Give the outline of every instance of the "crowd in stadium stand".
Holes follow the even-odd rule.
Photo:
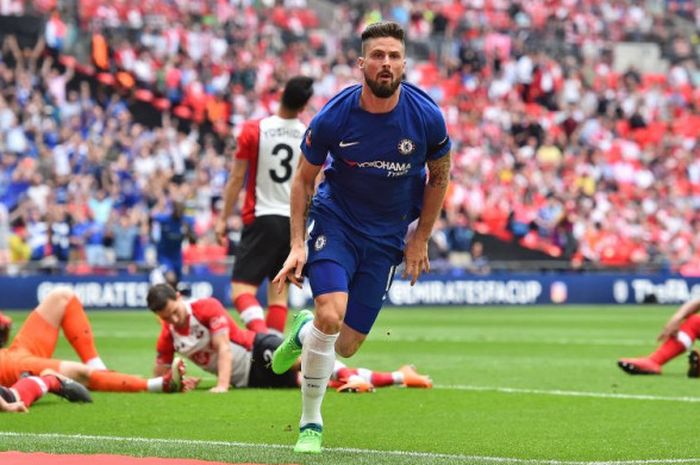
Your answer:
[[[173,201],[183,201],[194,220],[197,242],[186,245],[186,260],[191,264],[225,256],[227,251],[216,244],[211,232],[233,150],[235,128],[245,119],[269,115],[277,105],[278,92],[287,77],[303,73],[317,79],[309,117],[331,96],[360,77],[353,65],[360,49],[356,34],[369,22],[387,18],[402,23],[408,31],[409,51],[408,79],[424,88],[443,109],[454,145],[454,168],[443,221],[439,221],[431,246],[431,256],[439,265],[463,267],[475,273],[488,272],[488,252],[472,237],[476,231],[566,260],[574,268],[586,263],[617,267],[653,266],[700,276],[700,144],[700,69],[692,36],[680,31],[674,11],[696,31],[700,13],[690,1],[647,2],[646,7],[632,0],[550,0],[532,1],[470,0],[340,4],[323,20],[300,0],[254,3],[242,1],[80,1],[78,23],[56,14],[48,15],[45,39],[51,53],[30,55],[6,38],[0,64],[0,266],[31,261],[40,263],[65,262],[72,273],[93,271],[119,264],[154,265],[153,244],[158,235],[151,216],[169,210]],[[611,44],[621,41],[656,42],[670,65],[667,72],[643,73],[632,67],[621,73],[614,70]],[[67,56],[74,31],[90,33],[92,62],[88,67]],[[135,105],[149,105],[164,115],[153,127],[131,112]],[[241,219],[232,218],[232,245]]]

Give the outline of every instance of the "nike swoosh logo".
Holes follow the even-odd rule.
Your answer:
[[[339,147],[343,148],[353,146],[359,144],[359,141],[348,142],[340,141],[339,143]]]

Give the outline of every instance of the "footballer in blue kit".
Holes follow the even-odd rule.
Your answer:
[[[180,202],[174,202],[171,213],[157,213],[152,216],[153,221],[159,224],[159,234],[156,246],[158,262],[164,274],[165,280],[175,288],[176,288],[182,276],[182,269],[183,263],[182,254],[183,240],[193,237],[193,219],[184,215],[184,205]]]
[[[403,247],[403,239],[408,224],[419,216],[426,179],[426,161],[439,159],[450,151],[451,146],[443,117],[439,109],[429,96],[412,84],[400,82],[401,97],[394,109],[387,113],[370,113],[360,107],[361,85],[351,86],[332,99],[313,119],[301,146],[305,157],[312,165],[322,165],[330,155],[330,164],[324,171],[325,179],[318,189],[312,205],[312,213],[332,214],[360,234]]]
[[[395,21],[369,24],[362,34],[362,52],[357,62],[364,78],[362,84],[349,87],[330,100],[312,120],[301,145],[303,153],[291,186],[290,254],[272,283],[280,290],[287,281],[301,287],[303,270],[308,277],[314,297],[315,313],[305,310],[296,314],[291,330],[272,356],[272,370],[278,374],[287,371],[301,354],[302,378],[302,407],[299,436],[294,451],[302,453],[321,453],[323,426],[321,406],[337,354],[349,358],[359,349],[372,327],[391,284],[396,266],[405,261],[404,275],[414,284],[422,272],[430,270],[427,247],[433,226],[440,213],[449,181],[451,144],[444,119],[437,105],[416,86],[402,81],[405,70],[404,30]],[[324,165],[324,181],[316,189],[316,177]],[[407,235],[408,226],[415,220],[417,226]]]
[[[302,143],[302,151],[307,161],[313,165],[323,165],[330,156],[330,163],[324,171],[324,180],[318,187],[309,211],[310,233],[308,244],[307,271],[314,296],[338,290],[350,293],[344,323],[364,335],[370,331],[391,283],[395,267],[402,261],[405,234],[409,224],[420,216],[426,180],[426,161],[439,159],[449,153],[451,145],[442,115],[436,104],[422,91],[412,84],[401,82],[401,97],[394,109],[387,113],[373,114],[360,107],[361,85],[349,87],[332,99],[313,119]],[[341,266],[347,276],[337,276],[338,267],[325,265],[322,261],[329,261]]]

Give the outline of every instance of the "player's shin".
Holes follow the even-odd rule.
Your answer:
[[[264,317],[264,313],[260,304],[254,295],[250,293],[243,293],[234,299],[234,305],[241,318],[246,326],[246,328],[257,333],[267,333],[268,329]]]
[[[73,347],[83,362],[96,369],[107,369],[98,354],[95,344],[92,329],[81,302],[75,295],[67,303],[65,311],[61,325],[66,338]]]
[[[690,349],[694,341],[700,333],[700,315],[695,314],[687,318],[680,327],[677,335],[666,340],[649,358],[660,365],[664,364],[673,358]]]
[[[321,406],[328,382],[332,373],[335,362],[335,343],[339,334],[326,334],[317,329],[313,324],[305,340],[302,352],[302,414],[300,422],[301,427],[311,424],[322,425]]]
[[[269,305],[268,312],[266,319],[266,323],[267,327],[271,330],[277,331],[281,336],[284,332],[285,325],[287,319],[288,309],[286,305],[277,305],[273,304]]]
[[[110,371],[92,371],[89,376],[89,379],[87,387],[91,390],[98,391],[121,392],[139,392],[148,390],[148,385],[147,380],[139,377]]]
[[[44,395],[50,389],[46,382],[41,377],[35,376],[29,376],[31,377],[22,378],[13,385],[12,388],[17,394],[20,400],[24,403],[26,407],[30,407],[33,403]]]

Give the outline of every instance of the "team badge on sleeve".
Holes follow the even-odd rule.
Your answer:
[[[318,251],[324,248],[327,242],[325,235],[319,235],[316,239],[314,243],[314,247],[316,251]]]
[[[413,153],[415,151],[416,147],[415,143],[411,140],[407,138],[403,138],[399,143],[397,147],[399,151],[402,155],[409,155]]]
[[[305,141],[306,144],[309,148],[312,144],[312,133],[311,128],[308,128],[306,132]]]

